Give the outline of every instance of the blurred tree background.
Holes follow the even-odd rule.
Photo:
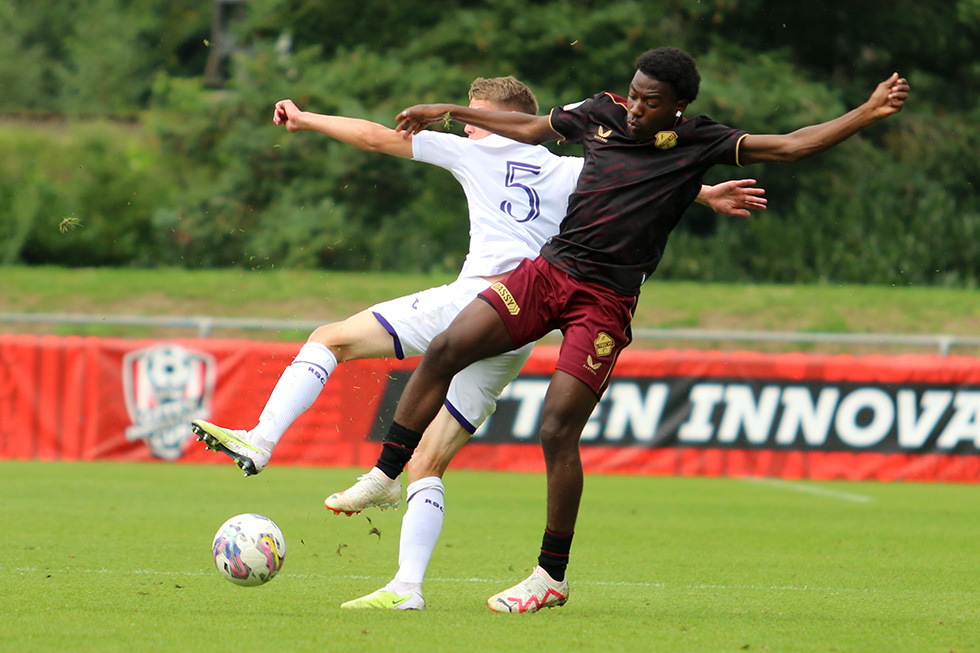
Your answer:
[[[393,127],[398,110],[417,102],[464,101],[473,77],[514,74],[533,87],[544,110],[607,90],[625,94],[636,56],[652,46],[673,45],[695,54],[704,82],[692,110],[755,133],[781,133],[833,117],[863,102],[877,84],[895,70],[909,79],[914,92],[902,113],[861,133],[833,151],[798,164],[712,169],[707,183],[751,175],[767,189],[771,209],[748,220],[718,217],[696,204],[673,235],[658,277],[718,281],[831,282],[976,286],[980,269],[980,44],[980,0],[951,0],[945,3],[751,0],[508,0],[431,2],[374,0],[64,0],[54,3],[7,0],[0,13],[0,263],[137,266],[455,270],[465,255],[468,235],[464,197],[453,177],[436,168],[358,151],[315,134],[291,134],[271,124],[274,101],[290,96],[303,109],[368,118]]]

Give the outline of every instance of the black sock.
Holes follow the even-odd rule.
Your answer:
[[[539,566],[543,569],[556,581],[564,580],[569,557],[570,548],[574,532],[562,533],[556,533],[546,528],[543,537],[541,551],[538,561]]]
[[[422,433],[416,432],[393,422],[383,442],[383,449],[376,466],[391,479],[397,478],[404,469],[410,459],[422,436]]]

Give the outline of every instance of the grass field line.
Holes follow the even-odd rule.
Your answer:
[[[941,592],[911,588],[895,589],[836,587],[801,585],[768,585],[736,584],[732,585],[704,583],[690,584],[674,584],[662,582],[604,581],[571,579],[573,585],[582,586],[666,589],[689,591],[734,591],[815,592],[835,594],[857,594],[922,595],[977,596],[980,592],[945,591]],[[166,571],[147,569],[136,569],[124,570],[104,568],[91,569],[67,567],[57,569],[30,567],[5,568],[0,565],[0,573],[67,573],[137,575],[169,577],[200,577],[214,575],[214,570],[182,571]],[[381,586],[391,579],[387,576],[279,573],[279,578],[322,580],[346,580],[373,581]],[[482,583],[502,585],[515,582],[516,576],[502,579],[470,577],[464,578],[430,577],[425,580],[430,583]]]
[[[869,503],[874,502],[876,498],[866,495],[842,491],[809,484],[801,483],[770,478],[749,477],[740,479],[747,482],[779,489],[844,501],[855,503]]]

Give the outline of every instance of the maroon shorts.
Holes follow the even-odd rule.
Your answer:
[[[620,294],[601,285],[576,279],[555,267],[541,256],[533,261],[525,260],[503,280],[494,284],[478,295],[491,304],[502,318],[515,347],[536,341],[557,328],[563,333],[563,339],[556,368],[582,381],[601,397],[619,353],[631,340],[630,325],[638,297]]]

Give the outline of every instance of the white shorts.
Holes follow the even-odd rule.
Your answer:
[[[400,359],[424,354],[433,338],[444,331],[463,308],[491,284],[481,278],[458,279],[450,284],[433,288],[374,305],[370,310],[394,340],[396,356]],[[516,377],[528,358],[533,347],[532,342],[519,349],[473,363],[458,373],[452,380],[445,404],[448,410],[467,431],[472,433],[494,412],[498,398],[506,385]]]

